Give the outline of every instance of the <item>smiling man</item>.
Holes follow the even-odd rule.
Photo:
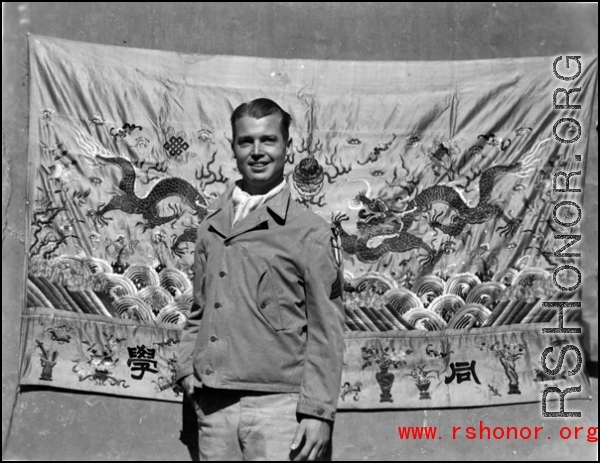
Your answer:
[[[195,255],[194,303],[180,343],[178,379],[194,402],[198,416],[201,460],[316,460],[322,458],[329,444],[339,391],[343,358],[343,344],[342,266],[333,249],[334,236],[331,228],[323,219],[291,199],[289,185],[284,176],[284,167],[292,146],[289,136],[290,115],[271,100],[261,98],[239,106],[231,116],[233,135],[232,147],[241,179],[227,188],[199,227]]]

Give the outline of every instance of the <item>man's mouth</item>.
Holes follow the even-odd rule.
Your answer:
[[[249,163],[250,167],[259,168],[261,168],[266,166],[270,163],[266,161],[262,162],[253,162]]]

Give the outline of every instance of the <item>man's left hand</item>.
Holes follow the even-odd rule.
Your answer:
[[[331,432],[331,422],[307,417],[301,419],[291,445],[292,457],[292,461],[315,461],[320,459],[323,455],[329,443]]]

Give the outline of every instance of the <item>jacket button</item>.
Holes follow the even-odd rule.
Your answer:
[[[209,368],[208,367],[205,371],[206,376],[207,375],[210,375],[214,372]]]
[[[320,416],[322,416],[324,413],[324,409],[319,408],[319,409],[316,410],[316,413]]]
[[[215,336],[211,336],[210,339],[211,342],[215,342],[219,339]]]
[[[265,309],[267,306],[268,305],[267,302],[263,302],[260,304],[260,308],[263,309]]]
[[[222,271],[219,273],[220,278],[221,277],[222,278],[226,276],[227,275],[226,272]]]
[[[221,303],[217,302],[214,304],[214,308],[217,309],[221,307],[222,305]]]

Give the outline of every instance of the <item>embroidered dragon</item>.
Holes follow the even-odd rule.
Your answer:
[[[360,193],[356,198],[365,207],[359,211],[357,225],[359,229],[375,230],[359,236],[348,234],[343,228],[341,223],[350,219],[343,213],[333,216],[332,221],[340,236],[343,250],[348,254],[354,254],[361,262],[370,263],[377,261],[390,252],[400,253],[420,248],[427,252],[424,263],[429,265],[435,258],[436,252],[420,238],[408,232],[414,221],[419,219],[421,214],[429,211],[434,203],[445,203],[456,213],[451,224],[443,224],[436,220],[431,221],[428,225],[450,236],[459,236],[468,224],[479,224],[500,216],[507,224],[498,228],[501,235],[514,235],[521,221],[506,216],[501,205],[490,201],[495,179],[498,175],[518,170],[521,166],[520,162],[509,165],[491,167],[482,173],[479,182],[480,197],[477,205],[471,208],[457,190],[449,186],[437,185],[425,189],[408,202],[404,211],[399,213],[391,210],[383,200],[368,198],[365,193]]]
[[[121,171],[122,176],[118,186],[122,194],[115,195],[108,204],[101,203],[97,209],[89,209],[86,214],[100,226],[106,226],[111,218],[106,218],[105,214],[115,210],[119,210],[127,214],[141,214],[144,221],[135,223],[143,226],[143,231],[154,228],[178,219],[183,215],[183,209],[177,205],[169,207],[173,210],[173,214],[168,216],[160,216],[158,206],[160,202],[167,198],[176,196],[182,199],[184,203],[191,207],[194,215],[198,216],[200,221],[206,216],[206,199],[189,182],[181,178],[171,177],[162,179],[155,184],[149,193],[140,198],[135,191],[135,184],[137,177],[135,170],[131,162],[124,158],[118,157],[108,157],[97,155],[98,160],[117,166]]]
[[[398,220],[392,211],[387,210],[383,212],[367,212],[363,209],[364,213],[359,215],[358,227],[363,228],[366,222],[384,220],[393,222],[391,229],[379,228],[374,232],[359,236],[351,235],[344,230],[341,223],[350,219],[347,215],[342,213],[333,216],[332,222],[339,234],[343,250],[348,254],[354,254],[361,262],[372,263],[377,261],[390,252],[402,253],[413,249],[422,248],[426,250],[428,254],[424,263],[430,263],[435,258],[435,251],[420,238],[409,233],[405,230],[412,224],[412,216],[407,216]]]
[[[456,212],[451,224],[443,224],[435,220],[430,222],[430,226],[437,229],[450,236],[459,236],[468,224],[480,224],[500,216],[507,224],[497,229],[501,236],[513,236],[521,223],[521,219],[514,219],[506,215],[502,206],[496,202],[491,201],[493,188],[496,177],[501,174],[516,171],[521,167],[521,163],[514,163],[506,166],[495,166],[484,171],[481,175],[479,183],[479,200],[477,206],[469,207],[459,193],[453,188],[441,185],[430,187],[425,190],[415,198],[413,206],[421,210],[436,202],[443,202]]]

